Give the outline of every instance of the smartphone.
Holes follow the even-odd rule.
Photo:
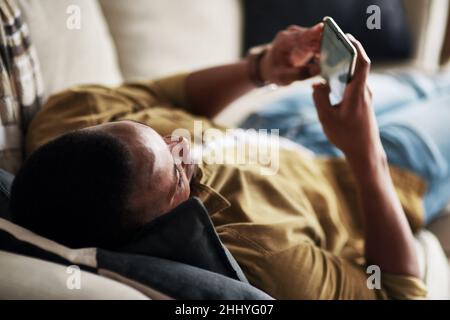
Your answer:
[[[327,16],[323,18],[324,26],[321,42],[320,64],[322,77],[327,81],[330,87],[331,91],[330,99],[333,104],[339,103],[342,100],[346,85],[350,81],[353,76],[357,55],[356,49],[333,19]]]

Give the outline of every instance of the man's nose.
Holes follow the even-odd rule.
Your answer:
[[[176,136],[171,135],[167,136],[164,136],[163,138],[167,145],[168,144],[170,146],[174,146],[182,143],[188,145],[189,143],[187,139],[185,137],[181,136]]]
[[[188,156],[190,148],[190,145],[188,139],[184,137],[180,136],[167,136],[163,138],[166,142],[171,152],[175,151],[178,153],[177,156],[183,158],[183,160],[187,160],[183,157]]]

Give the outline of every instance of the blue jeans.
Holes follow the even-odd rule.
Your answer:
[[[427,223],[438,214],[450,200],[450,75],[444,74],[432,77],[427,77],[415,74],[401,74],[379,75],[373,74],[369,81],[374,94],[374,106],[379,126],[381,140],[390,163],[409,170],[420,176],[426,181],[428,186],[424,201],[425,219]],[[244,128],[256,128],[279,129],[280,134],[304,146],[317,154],[322,155],[341,157],[342,153],[335,147],[329,143],[319,123],[311,97],[311,88],[299,88],[295,93],[270,104],[261,111],[251,115],[240,126]]]

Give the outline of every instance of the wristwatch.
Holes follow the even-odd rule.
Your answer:
[[[264,80],[261,73],[261,63],[262,59],[268,51],[270,44],[266,44],[264,45],[257,46],[249,49],[246,57],[248,62],[248,71],[249,77],[251,81],[254,85],[258,87],[262,87],[271,83],[267,80]]]

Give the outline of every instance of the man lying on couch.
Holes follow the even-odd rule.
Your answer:
[[[188,158],[187,140],[171,136],[176,129],[186,129],[193,134],[194,121],[202,121],[203,131],[214,127],[224,131],[210,120],[233,100],[262,83],[288,84],[317,75],[319,71],[314,61],[319,51],[322,24],[306,29],[294,26],[279,33],[263,55],[253,55],[237,63],[155,81],[126,84],[117,88],[98,86],[77,87],[53,96],[31,123],[26,147],[31,155],[17,175],[12,190],[13,220],[40,234],[72,247],[115,247],[127,241],[140,227],[168,211],[192,196],[202,199],[221,239],[237,260],[252,284],[278,299],[348,299],[421,298],[426,295],[425,285],[420,279],[412,232],[423,224],[422,200],[425,182],[412,172],[388,165],[371,105],[371,92],[367,85],[370,61],[360,43],[350,36],[358,52],[355,76],[347,87],[343,101],[336,107],[330,106],[328,85],[314,84],[314,99],[320,120],[328,137],[345,155],[345,159],[319,158],[302,149],[280,146],[278,172],[274,175],[261,175],[259,163],[233,164],[179,162],[175,150],[183,150],[183,159]],[[381,288],[368,288],[366,268],[376,264],[381,270]]]

